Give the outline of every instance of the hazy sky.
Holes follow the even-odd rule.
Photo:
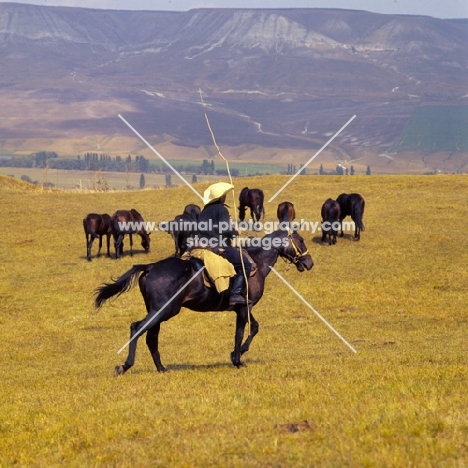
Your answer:
[[[0,0],[0,4],[9,2],[56,6],[68,6],[92,8],[138,10],[161,10],[184,11],[195,8],[205,7],[244,8],[338,8],[357,10],[364,10],[381,13],[396,14],[427,15],[442,18],[468,18],[468,0],[288,0],[173,0],[31,0],[27,1],[9,0]]]

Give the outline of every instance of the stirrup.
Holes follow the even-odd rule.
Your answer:
[[[231,294],[229,300],[229,305],[244,304],[246,304],[246,298],[245,298],[240,292]]]

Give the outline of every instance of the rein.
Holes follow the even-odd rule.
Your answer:
[[[285,255],[290,262],[291,263],[295,264],[303,257],[309,254],[309,252],[307,248],[305,252],[301,252],[295,243],[292,236],[292,232],[290,228],[287,228],[288,236],[295,253],[294,257],[290,255],[286,254]]]

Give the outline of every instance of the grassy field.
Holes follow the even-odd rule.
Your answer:
[[[247,366],[239,370],[230,365],[229,356],[233,346],[234,313],[197,314],[186,310],[161,327],[160,354],[170,373],[158,375],[142,338],[134,368],[119,379],[112,376],[113,368],[126,358],[116,352],[127,342],[130,322],[145,316],[143,301],[136,288],[97,312],[92,307],[93,290],[112,276],[118,276],[134,264],[156,261],[172,254],[172,241],[165,232],[152,233],[152,252],[145,256],[139,247],[134,258],[85,260],[85,242],[81,221],[86,212],[111,212],[120,208],[137,208],[148,221],[170,220],[185,204],[198,201],[189,188],[106,193],[47,191],[0,175],[2,207],[2,248],[0,252],[0,331],[3,361],[0,412],[0,466],[218,467],[357,467],[464,467],[468,465],[467,337],[468,241],[466,234],[468,179],[463,175],[439,176],[298,177],[274,202],[266,205],[266,220],[274,220],[277,203],[286,200],[294,202],[299,219],[318,221],[322,201],[343,192],[358,191],[366,200],[365,226],[360,242],[353,242],[349,233],[334,246],[320,244],[320,233],[303,233],[316,266],[309,272],[300,273],[280,261],[275,268],[358,350],[354,355],[275,275],[269,276],[264,297],[254,310],[261,329],[245,358]],[[235,184],[262,187],[268,200],[287,180],[286,175],[238,180]],[[199,183],[196,187],[201,193],[208,184]]]

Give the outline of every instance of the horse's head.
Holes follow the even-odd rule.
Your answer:
[[[150,250],[150,233],[145,234],[147,235],[142,235],[142,240],[141,244],[147,254]]]
[[[278,250],[281,257],[285,258],[295,265],[298,271],[302,272],[306,269],[309,270],[314,266],[313,260],[304,242],[304,239],[295,231],[288,229],[279,231],[282,242]]]

